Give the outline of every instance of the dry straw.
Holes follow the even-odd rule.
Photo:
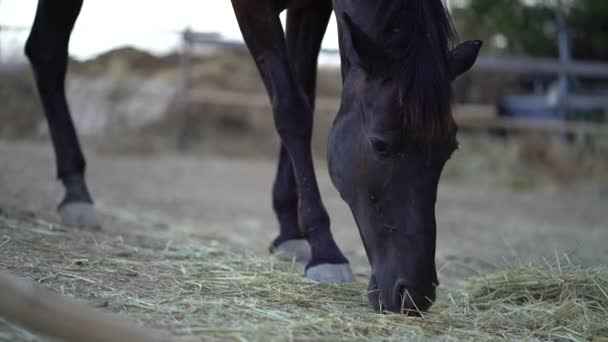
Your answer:
[[[33,234],[23,238],[5,225],[11,222],[6,221],[1,233],[11,240],[0,251],[0,258],[27,248],[28,258],[47,257],[46,266],[39,266],[36,279],[51,288],[124,314],[146,325],[166,330],[181,338],[195,337],[210,340],[415,340],[431,338],[442,340],[535,340],[608,341],[608,270],[607,266],[583,267],[572,264],[567,257],[539,266],[513,266],[501,272],[471,279],[465,287],[440,290],[438,301],[429,312],[418,318],[389,314],[382,315],[373,313],[366,300],[366,287],[364,278],[353,284],[334,286],[317,284],[303,278],[301,266],[272,258],[235,253],[222,245],[190,246],[173,244],[164,246],[145,246],[134,243],[128,244],[120,239],[102,243],[94,249],[74,251],[65,241],[70,235],[57,232],[58,236],[35,238],[41,230],[29,230]],[[0,320],[0,339],[35,339],[31,334]],[[65,243],[56,244],[53,238]]]

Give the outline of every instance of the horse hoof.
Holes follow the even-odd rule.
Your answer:
[[[98,219],[94,208],[91,203],[83,202],[69,202],[61,205],[58,210],[63,223],[68,226],[97,230],[101,229],[101,225]]]
[[[295,258],[296,262],[306,264],[310,260],[311,254],[310,247],[306,239],[292,239],[283,242],[276,246],[271,247],[271,253],[276,255],[280,260],[291,261]]]
[[[349,264],[345,263],[346,264],[320,264],[315,266],[309,267],[306,271],[306,277],[317,282],[327,284],[338,284],[342,283],[353,282],[354,280],[353,274]]]

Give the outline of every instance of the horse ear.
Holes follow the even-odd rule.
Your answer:
[[[478,54],[483,44],[481,40],[474,40],[472,41],[468,41],[461,44],[451,51],[450,56],[450,61],[451,79],[454,80],[455,79],[470,69],[474,64],[478,56]]]
[[[371,66],[375,60],[381,58],[380,54],[381,48],[377,43],[357,26],[352,20],[348,14],[344,13],[342,14],[343,32],[349,41],[352,48],[353,58],[351,60],[367,71],[371,71]]]

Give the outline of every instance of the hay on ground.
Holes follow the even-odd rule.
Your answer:
[[[0,215],[0,270],[8,270],[37,281],[58,292],[79,298],[97,306],[127,315],[145,325],[166,330],[181,338],[192,337],[215,340],[414,340],[434,337],[443,340],[538,340],[605,341],[608,337],[608,270],[607,266],[581,267],[564,258],[539,266],[515,266],[498,273],[470,279],[466,288],[441,289],[438,301],[429,312],[418,318],[389,314],[375,314],[367,303],[365,278],[360,277],[356,283],[336,286],[317,284],[302,277],[302,267],[294,263],[281,262],[274,258],[237,253],[220,244],[196,246],[109,237],[96,234],[76,234],[54,226],[45,226],[33,219],[25,221]],[[0,319],[0,340],[37,340],[36,336]]]

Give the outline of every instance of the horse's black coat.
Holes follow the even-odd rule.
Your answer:
[[[273,206],[279,221],[280,233],[273,243],[273,248],[294,239],[306,239],[312,250],[306,274],[315,279],[317,273],[309,271],[324,265],[342,265],[348,269],[348,262],[334,241],[329,228],[330,221],[321,199],[314,171],[310,145],[314,109],[317,57],[332,9],[337,14],[340,39],[343,85],[342,103],[332,129],[328,149],[330,174],[335,185],[353,212],[372,268],[370,283],[370,301],[375,308],[399,312],[405,309],[427,309],[434,297],[437,280],[434,261],[436,235],[434,205],[441,170],[455,147],[455,125],[450,114],[450,81],[471,67],[481,46],[481,42],[467,42],[451,52],[454,30],[441,0],[231,0],[246,43],[255,61],[272,102],[274,122],[282,142],[277,173],[273,189]],[[39,0],[35,21],[26,45],[26,53],[33,67],[56,153],[58,176],[65,186],[67,193],[60,206],[72,203],[93,203],[84,181],[85,163],[71,119],[64,91],[68,41],[83,0]],[[349,277],[337,273],[317,280],[333,282],[347,281]],[[279,20],[279,12],[288,8],[286,35]]]
[[[84,175],[86,163],[73,125],[65,95],[65,75],[67,67],[69,37],[75,21],[82,5],[82,0],[68,0],[60,2],[49,0],[41,0],[38,4],[35,20],[29,37],[26,43],[25,52],[31,62],[53,142],[57,166],[57,176],[63,182],[66,189],[66,195],[61,203],[76,202],[93,202],[84,180]]]

